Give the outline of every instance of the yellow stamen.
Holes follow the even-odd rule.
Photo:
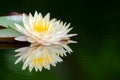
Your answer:
[[[45,59],[46,63],[49,63],[50,61],[50,59],[48,55],[45,55],[45,57],[46,61]]]
[[[36,19],[33,23],[33,30],[40,33],[47,31],[48,31],[49,25],[49,24],[42,21],[43,20],[36,21]]]
[[[38,65],[43,65],[44,61],[44,59],[45,58],[41,57],[39,58],[38,59]]]
[[[45,64],[49,64],[50,62],[50,58],[46,53],[44,57],[34,58],[33,61],[33,65],[35,66],[39,66],[37,65],[43,66],[45,61]]]
[[[59,55],[59,52],[54,53],[57,55]]]
[[[35,57],[33,60],[33,65],[36,66],[37,64],[37,59]]]
[[[41,57],[39,58],[34,58],[33,60],[33,64],[34,66],[39,65],[43,65],[44,59],[45,58]]]

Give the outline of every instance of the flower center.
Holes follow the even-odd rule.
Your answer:
[[[43,57],[36,58],[36,56],[33,60],[33,65],[35,66],[39,65],[43,66],[45,64],[49,64],[50,63],[50,59],[48,55],[47,54]]]
[[[38,65],[43,65],[44,61],[44,58],[42,57],[38,58],[34,58],[33,61],[33,65],[37,66]]]
[[[49,25],[49,23],[46,23],[41,20],[37,21],[35,20],[33,23],[33,30],[36,32],[42,33],[46,31],[48,31]]]

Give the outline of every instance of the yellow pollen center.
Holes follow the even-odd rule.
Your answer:
[[[47,31],[48,31],[49,25],[49,24],[42,21],[43,20],[36,21],[36,19],[33,23],[33,30],[40,33]]]
[[[50,59],[48,55],[43,56],[45,57],[34,58],[32,63],[33,63],[34,66],[40,65],[43,66],[45,61],[46,64],[50,63]]]
[[[33,63],[35,66],[38,65],[43,65],[44,59],[45,58],[41,57],[39,58],[35,58],[33,59]]]

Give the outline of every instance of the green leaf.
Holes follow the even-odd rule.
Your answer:
[[[0,29],[0,38],[15,37],[22,35],[20,33],[13,29]]]
[[[0,26],[2,26],[7,28],[11,27],[9,28],[15,28],[15,23],[22,25],[23,25],[22,20],[22,16],[20,15],[16,15],[14,16],[4,16],[0,17]]]

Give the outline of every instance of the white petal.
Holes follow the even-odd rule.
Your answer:
[[[33,68],[32,62],[29,66],[29,71],[31,72]]]
[[[70,53],[73,52],[71,48],[65,44],[63,44],[64,48]]]
[[[22,52],[26,51],[29,47],[21,47],[23,48],[19,48],[14,51],[16,52]]]
[[[18,62],[22,61],[22,57],[19,57],[15,62],[15,64],[20,63]]]
[[[50,65],[49,64],[45,64],[44,67],[45,68],[49,70],[50,70]]]
[[[37,41],[33,38],[29,37],[27,39],[28,42],[33,43]]]
[[[78,35],[76,34],[70,34],[65,37],[72,37]]]
[[[39,13],[38,16],[38,20],[41,20],[43,18],[41,13]]]
[[[25,30],[23,26],[20,25],[15,23],[16,28],[15,29],[19,32],[21,33],[29,36],[29,33]]]
[[[38,21],[38,13],[39,12],[35,11],[34,18],[35,21],[37,19]]]
[[[32,27],[34,18],[33,17],[31,13],[29,13],[29,22],[31,29]]]
[[[35,66],[35,70],[37,73],[38,69],[37,66]]]
[[[20,56],[24,53],[19,53],[15,55],[15,57]]]
[[[42,71],[42,67],[40,65],[39,67],[39,71]]]
[[[27,37],[25,36],[19,36],[15,38],[15,40],[20,41],[27,41]]]
[[[29,56],[25,61],[23,65],[22,70],[24,70],[28,67],[31,60],[30,61]]]
[[[28,16],[27,17],[24,13],[23,16],[23,18],[22,18],[25,29],[29,32],[33,31],[32,30],[31,27]]]
[[[34,16],[35,17],[39,16],[38,15],[38,12],[36,10]]]
[[[66,33],[70,32],[73,28],[69,28],[65,33]]]
[[[21,27],[24,27],[20,25],[15,23],[16,28],[15,28],[17,31],[22,33],[23,35],[24,33],[24,29]]]
[[[50,13],[48,13],[44,18],[45,21],[48,22],[49,22],[50,18]]]
[[[55,62],[51,62],[51,65],[56,66],[56,63]]]
[[[66,27],[67,30],[71,24],[70,22]]]
[[[77,43],[77,41],[69,40],[68,39],[68,43]]]
[[[25,70],[28,66],[28,64],[24,64],[22,68],[22,70]]]

